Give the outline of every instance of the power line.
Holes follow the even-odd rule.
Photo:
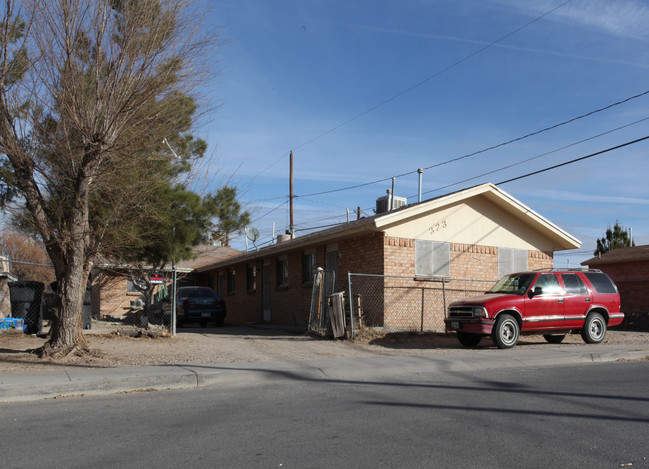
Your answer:
[[[496,185],[501,185],[518,180],[564,166],[609,152],[615,150],[649,139],[649,135],[641,138],[597,152],[578,158],[562,163],[529,173],[497,183]]]
[[[535,136],[548,131],[553,130],[561,126],[569,124],[584,118],[589,117],[597,113],[601,112],[643,96],[649,94],[649,89],[639,94],[635,95],[614,103],[579,116],[570,119],[542,129],[508,141],[459,157],[440,163],[425,167],[422,169],[429,169],[447,164],[495,149],[513,143],[523,140],[530,137]]]
[[[408,93],[467,61],[479,54],[501,42],[546,17],[571,2],[573,0],[567,0],[543,14],[495,40],[489,43],[449,65],[403,90],[395,94],[364,111],[360,113],[308,140],[296,146],[292,147],[293,151],[308,145],[361,118]],[[288,155],[286,151],[266,168],[251,179],[253,180],[271,168]]]
[[[493,150],[538,135],[596,114],[639,98],[649,94],[649,89],[644,92],[631,96],[578,116],[568,119],[558,123],[510,140],[498,144],[438,163],[424,167],[425,170],[441,166],[455,162]],[[311,197],[349,190],[388,181],[393,178],[398,178],[417,173],[417,169],[405,173],[351,186],[297,196],[295,197]]]
[[[255,221],[259,220],[269,215],[275,211],[288,203],[288,200],[283,202],[274,208],[263,215],[259,217],[256,218]]]
[[[649,120],[649,116],[644,118],[607,131],[598,134],[587,138],[535,156],[490,171],[453,183],[423,192],[421,194],[427,194],[448,188],[490,175],[539,158],[549,155],[586,142],[637,124]],[[407,197],[412,198],[417,197],[417,195]]]
[[[600,155],[644,141],[649,139],[649,136],[645,136],[625,143],[577,158],[568,161],[519,176],[502,181],[495,184],[498,186],[535,175],[565,166]],[[331,227],[347,223],[345,222],[306,228],[303,228],[295,231],[306,231]]]

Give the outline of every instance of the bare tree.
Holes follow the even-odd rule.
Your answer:
[[[143,219],[157,216],[155,195],[188,162],[176,161],[163,142],[165,138],[182,140],[191,128],[196,107],[192,92],[201,77],[204,61],[196,60],[214,45],[213,37],[199,37],[189,0],[7,0],[0,35],[0,150],[6,157],[2,167],[3,202],[11,199],[13,189],[18,195],[21,222],[42,239],[56,274],[58,302],[49,340],[40,350],[41,355],[56,356],[87,351],[87,345],[81,331],[81,310],[88,277],[97,255],[116,253],[142,235]]]
[[[14,232],[6,230],[0,234],[0,242],[2,246],[2,255],[10,259],[10,273],[20,280],[38,281],[48,285],[55,280],[53,269],[50,264],[50,260],[41,243],[24,234]]]

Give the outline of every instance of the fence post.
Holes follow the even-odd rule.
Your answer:
[[[420,332],[424,332],[424,325],[425,305],[425,288],[421,287],[421,317],[420,328]]]
[[[175,337],[176,335],[176,325],[177,313],[176,309],[177,299],[176,297],[177,293],[177,273],[175,263],[172,259],[172,285],[171,306],[170,323],[171,335]]]
[[[348,270],[348,283],[349,293],[350,315],[350,338],[355,338],[354,323],[354,311],[353,302],[354,304],[352,293],[352,285],[351,274]]]
[[[447,314],[446,297],[446,293],[445,289],[446,279],[442,279],[442,283],[443,299],[444,317],[446,320]]]

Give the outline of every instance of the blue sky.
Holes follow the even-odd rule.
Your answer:
[[[225,43],[217,53],[219,74],[210,80],[204,94],[218,109],[206,117],[198,133],[207,140],[214,157],[206,174],[211,184],[234,183],[261,236],[259,243],[270,242],[274,222],[276,234],[288,229],[289,151],[294,150],[294,208],[297,236],[309,229],[345,221],[347,209],[362,208],[365,215],[372,215],[376,198],[385,195],[393,176],[410,173],[396,179],[396,194],[417,201],[417,168],[427,168],[423,175],[424,200],[487,181],[497,183],[648,136],[649,94],[531,137],[465,158],[459,158],[537,131],[649,91],[649,5],[642,1],[564,0],[482,0],[476,1],[424,0],[376,1],[365,0],[220,0],[211,9],[206,26],[218,29]],[[649,185],[647,181],[649,140],[503,185],[501,188],[583,242],[581,250],[555,254],[556,267],[575,266],[591,256],[597,238],[616,221],[632,229],[636,245],[649,244]],[[308,195],[378,181],[382,182],[316,196]],[[244,237],[239,237],[233,247],[244,248]]]

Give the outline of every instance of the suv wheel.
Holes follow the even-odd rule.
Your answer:
[[[501,349],[506,349],[514,347],[518,342],[520,330],[518,323],[515,318],[508,314],[501,314],[497,319],[495,324],[493,327],[491,336],[494,343]]]
[[[482,337],[480,335],[462,332],[457,332],[457,338],[461,345],[468,347],[473,347],[477,346],[480,342]]]
[[[588,316],[581,332],[582,337],[584,341],[589,344],[595,344],[603,342],[606,334],[606,328],[607,330],[606,322],[601,314],[597,313],[590,313]]]

